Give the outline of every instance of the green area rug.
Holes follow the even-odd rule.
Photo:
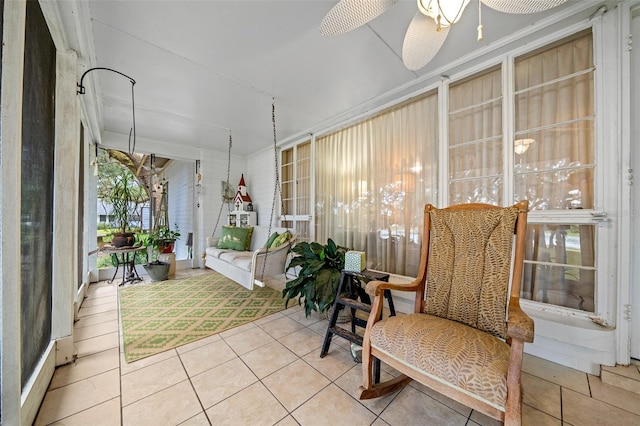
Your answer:
[[[123,288],[119,292],[120,317],[122,324],[125,359],[130,362],[171,349],[249,322],[284,309],[285,301],[281,293],[268,287],[249,290],[219,274],[215,272],[186,279],[163,281]]]

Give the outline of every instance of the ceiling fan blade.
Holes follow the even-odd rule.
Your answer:
[[[340,0],[327,14],[323,19],[320,25],[320,31],[323,36],[333,36],[340,35],[359,27],[371,21],[386,11],[400,0]]]
[[[438,52],[447,37],[450,27],[442,27],[440,31],[437,30],[437,25],[433,19],[418,12],[414,17],[411,22],[406,33],[403,45],[402,56],[404,65],[411,70],[417,70],[425,66]]]
[[[522,0],[518,1],[514,0],[481,0],[483,4],[495,10],[506,13],[521,14],[533,13],[543,11],[558,6],[567,1],[568,0]]]

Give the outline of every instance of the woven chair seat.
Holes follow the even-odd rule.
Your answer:
[[[457,322],[426,314],[412,314],[404,316],[391,317],[376,323],[371,330],[371,346],[404,364],[440,382],[445,382],[470,396],[503,411],[507,395],[507,373],[510,347],[502,340],[490,334]]]

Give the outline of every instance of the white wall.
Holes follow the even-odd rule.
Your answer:
[[[188,248],[186,245],[189,233],[194,231],[194,211],[195,205],[194,201],[195,161],[172,160],[167,164],[163,174],[168,183],[168,213],[169,221],[167,225],[173,230],[178,226],[181,236],[176,242],[175,246],[176,260],[183,260],[188,258]]]
[[[198,232],[194,234],[194,267],[203,267],[204,263],[201,257],[206,246],[206,238],[213,235],[220,235],[221,228],[228,220],[227,216],[228,208],[227,204],[222,202],[221,182],[227,180],[228,158],[228,153],[202,150],[200,154],[201,163],[200,172],[202,176],[202,186],[200,190],[198,213],[196,215],[200,221],[195,228]],[[245,173],[246,179],[246,159],[242,157],[231,155],[230,164],[229,181],[234,190],[239,182],[242,174]],[[251,187],[249,183],[249,190],[251,196]]]
[[[279,194],[277,194],[273,219],[271,217],[272,204],[275,182],[275,160],[273,148],[260,151],[247,158],[247,171],[245,178],[249,193],[253,201],[254,211],[258,212],[258,225],[268,226],[271,220],[272,226],[279,226],[280,201]]]

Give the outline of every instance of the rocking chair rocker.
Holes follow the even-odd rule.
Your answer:
[[[362,356],[364,378],[359,399],[375,398],[397,390],[414,380],[489,416],[511,425],[521,425],[521,372],[524,342],[533,342],[534,330],[533,322],[519,307],[519,296],[522,277],[528,202],[523,201],[505,208],[482,204],[468,204],[439,209],[427,204],[424,213],[424,234],[420,268],[416,280],[406,285],[375,281],[368,284],[366,290],[375,297],[364,336]],[[416,292],[415,314],[380,319],[385,289]],[[384,383],[374,384],[372,376],[373,356],[401,372],[400,376]]]

